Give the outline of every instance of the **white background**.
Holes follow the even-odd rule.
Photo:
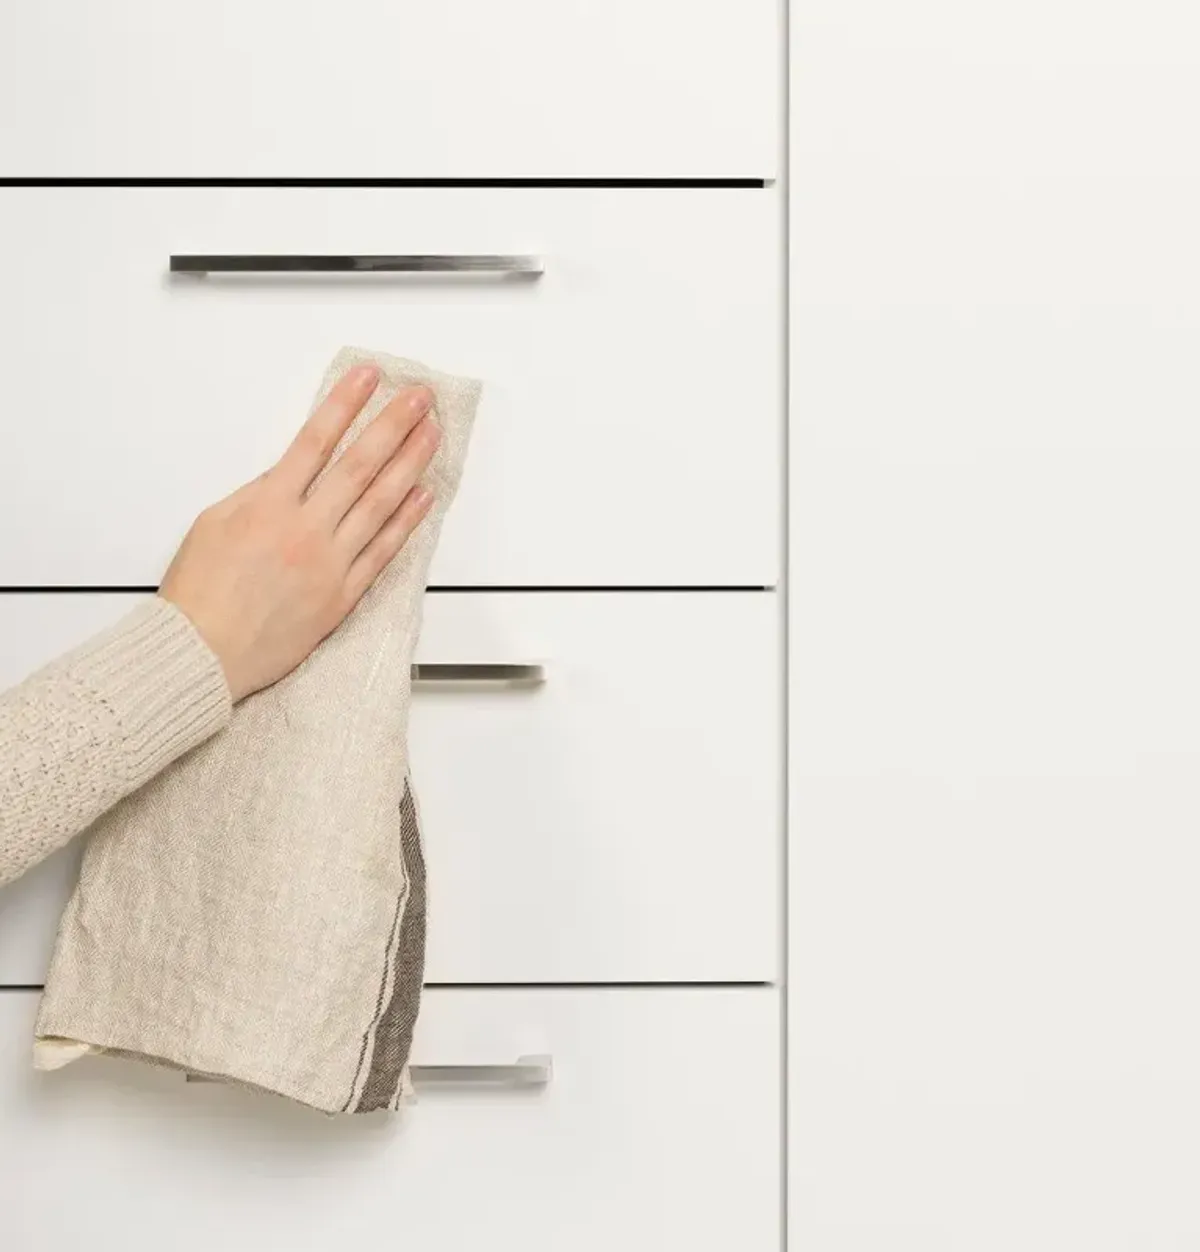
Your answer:
[[[790,861],[791,1239],[808,1252],[1200,1248],[1200,10],[1192,0],[795,0],[791,16],[791,850]]]

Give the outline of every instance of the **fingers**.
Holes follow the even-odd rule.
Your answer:
[[[431,461],[440,441],[440,432],[430,417],[426,416],[419,421],[392,457],[342,519],[335,532],[335,541],[348,563],[352,561],[374,538],[393,516],[419,480]]]
[[[326,398],[305,423],[275,468],[273,475],[287,490],[300,497],[308,490],[329,459],[334,449],[374,390],[379,378],[379,370],[375,365],[367,364],[353,368],[336,383]]]
[[[312,494],[306,507],[316,510],[331,528],[335,528],[372,484],[377,476],[399,451],[409,435],[429,410],[434,396],[426,386],[401,389],[341,457]],[[399,497],[391,507],[399,503]]]
[[[346,588],[352,605],[356,603],[397,554],[428,512],[433,502],[433,495],[426,487],[416,486],[408,493],[398,507],[351,564],[347,577]]]

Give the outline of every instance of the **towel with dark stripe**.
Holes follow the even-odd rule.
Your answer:
[[[418,807],[408,764],[407,739],[412,664],[430,558],[462,473],[480,385],[377,353],[344,348],[328,370],[315,403],[354,365],[373,360],[381,369],[381,383],[338,450],[343,451],[402,386],[429,385],[443,439],[425,478],[436,499],[430,514],[339,630],[289,677],[237,705],[229,728],[184,757],[104,816],[93,829],[77,886],[64,912],[37,1024],[36,1064],[51,1069],[88,1052],[129,1057],[280,1094],[330,1113],[397,1108],[408,1089],[407,1068],[420,1001],[425,945],[426,876]]]

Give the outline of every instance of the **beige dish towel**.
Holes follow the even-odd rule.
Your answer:
[[[422,383],[431,387],[443,439],[426,479],[435,491],[434,509],[347,621],[293,675],[239,704],[226,731],[189,753],[95,824],[77,886],[64,912],[36,1028],[35,1064],[53,1069],[86,1052],[109,1052],[265,1089],[332,1113],[396,1108],[407,1091],[407,1062],[422,984],[425,920],[425,869],[406,746],[412,660],[430,557],[462,471],[480,385],[377,353],[343,348],[327,372],[316,403],[349,368],[368,359],[381,367],[381,384],[341,446],[351,441],[401,386]]]

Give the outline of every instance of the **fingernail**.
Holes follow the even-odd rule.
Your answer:
[[[355,367],[351,372],[350,377],[352,384],[356,387],[364,388],[375,384],[379,375],[378,367],[372,364],[366,364]]]
[[[414,503],[417,509],[422,510],[426,509],[433,502],[433,493],[429,488],[422,486],[418,486],[414,491]]]
[[[428,411],[433,401],[433,395],[429,388],[421,386],[414,388],[410,394],[409,401],[412,410],[422,414]]]
[[[423,435],[430,445],[435,448],[440,444],[441,436],[441,430],[431,418],[427,417],[423,420]]]

